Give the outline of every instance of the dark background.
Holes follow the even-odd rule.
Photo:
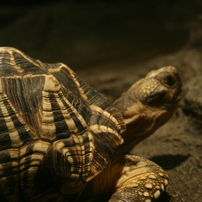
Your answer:
[[[202,189],[202,106],[202,0],[170,0],[114,1],[110,0],[102,1],[72,1],[50,1],[2,1],[0,8],[0,46],[12,46],[22,50],[30,56],[46,62],[63,62],[73,69],[95,88],[113,100],[117,98],[123,92],[135,81],[143,76],[152,69],[166,65],[173,65],[178,68],[183,82],[183,91],[181,103],[171,121],[146,140],[135,147],[132,153],[148,158],[159,164],[168,172],[170,179],[167,191],[159,201],[164,202],[186,202],[201,201]]]
[[[93,66],[98,63],[105,62],[108,60],[123,60],[132,59],[135,63],[141,59],[144,60],[148,57],[157,54],[170,52],[177,49],[185,43],[189,33],[189,28],[190,24],[202,10],[202,4],[200,0],[187,1],[185,0],[167,0],[117,1],[109,0],[103,1],[99,0],[91,1],[82,0],[72,1],[55,1],[12,1],[5,1],[1,3],[0,12],[0,46],[13,46],[22,50],[33,57],[52,62],[62,61],[72,67],[78,68],[86,66]]]

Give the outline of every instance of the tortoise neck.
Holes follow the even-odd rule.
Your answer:
[[[136,145],[148,137],[152,134],[160,127],[170,119],[173,113],[164,109],[158,109],[144,106],[138,105],[138,106],[137,108],[136,106],[134,110],[129,109],[130,113],[123,113],[124,120],[126,125],[126,132],[122,136],[124,140],[124,143],[117,148],[115,152],[117,154],[125,154],[130,152],[133,148]]]

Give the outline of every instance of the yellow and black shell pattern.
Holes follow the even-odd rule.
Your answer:
[[[53,186],[59,187],[61,182],[73,184],[73,186],[90,180],[100,172],[106,166],[113,154],[114,149],[123,142],[121,134],[125,129],[122,117],[118,110],[111,105],[105,97],[92,88],[82,80],[67,66],[61,63],[52,64],[44,63],[31,58],[15,48],[3,47],[0,50],[0,197],[11,200],[21,194],[23,198],[28,199],[35,195],[53,188]]]

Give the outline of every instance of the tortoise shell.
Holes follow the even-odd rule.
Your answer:
[[[114,149],[123,142],[122,138],[120,134],[124,132],[125,126],[121,115],[118,110],[111,105],[105,97],[92,88],[82,80],[67,65],[60,63],[52,64],[44,63],[31,58],[15,48],[3,47],[0,50],[0,196],[5,197],[5,200],[12,200],[22,193],[23,198],[27,199],[31,198],[35,195],[45,192],[55,186],[56,190],[63,183],[69,183],[73,188],[78,186],[82,183],[90,180],[100,172],[105,167],[112,157]]]

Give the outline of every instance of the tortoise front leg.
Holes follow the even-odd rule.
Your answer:
[[[90,192],[96,199],[96,201],[105,201],[106,197],[111,202],[135,202],[151,202],[156,200],[161,194],[165,189],[168,183],[168,176],[162,168],[156,164],[144,158],[133,155],[127,155],[123,156],[120,156],[113,160],[92,182]]]
[[[131,202],[148,202],[155,201],[161,194],[165,189],[168,183],[168,176],[164,170],[159,166],[153,162],[150,161],[141,157],[136,156],[132,155],[126,155],[122,159],[118,160],[117,164],[123,165],[123,169],[120,177],[117,182],[116,187],[116,191],[111,197],[109,201],[112,202],[120,201]]]

